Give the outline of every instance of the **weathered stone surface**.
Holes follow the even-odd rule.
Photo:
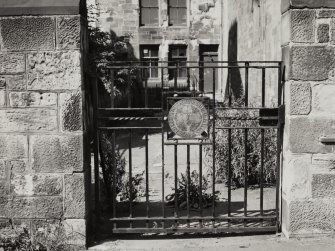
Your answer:
[[[9,195],[10,193],[10,189],[9,182],[6,180],[0,180],[0,187],[1,195]]]
[[[314,174],[312,177],[312,194],[313,198],[335,198],[335,174]]]
[[[59,104],[60,108],[60,122],[62,131],[77,131],[82,129],[82,104],[81,95],[78,91],[77,93],[67,94],[69,93],[64,93],[60,94]]]
[[[290,111],[291,115],[306,115],[310,113],[311,109],[311,87],[309,83],[297,83],[293,82],[290,86]]]
[[[331,18],[335,17],[335,10],[329,9],[322,9],[318,10],[318,14],[317,12],[319,18]]]
[[[58,51],[60,52],[49,52],[39,53],[39,52],[28,54],[28,90],[71,90],[80,88],[81,84],[81,74],[80,51],[70,51],[64,52]]]
[[[0,74],[13,74],[24,73],[25,71],[25,55],[23,54],[5,53],[7,54],[0,53]]]
[[[39,109],[36,108],[32,109],[16,109],[0,110],[0,132],[17,132],[38,131],[55,131],[57,128],[57,114],[56,110],[48,109]]]
[[[64,206],[65,210],[64,215],[67,218],[85,218],[85,190],[84,183],[85,185],[84,176],[82,173],[77,173],[75,174],[69,175],[65,175],[65,180],[64,178],[65,186],[65,193]]]
[[[331,118],[327,117],[302,117],[290,118],[290,127],[289,144],[291,152],[296,153],[328,153],[333,151],[333,147],[330,145],[324,145],[319,142],[319,138],[326,135],[335,135],[335,120]]]
[[[313,80],[317,81],[320,80],[324,80],[328,79],[329,72],[334,69],[335,65],[335,57],[334,48],[327,46],[293,46],[291,49],[291,65],[290,63],[291,71],[291,78],[294,80],[307,80],[305,81]]]
[[[330,24],[330,40],[331,44],[335,44],[335,19],[331,19]]]
[[[286,155],[284,160],[283,171],[283,193],[287,199],[293,200],[310,198],[311,196],[310,174],[311,166],[311,155],[307,154],[303,154],[301,155]]]
[[[0,208],[3,210],[0,210],[0,217],[5,218],[9,217],[8,216],[8,197],[1,194],[0,197]]]
[[[11,107],[52,107],[52,106],[56,107],[57,103],[57,94],[55,93],[48,93],[28,92],[10,92],[9,97],[9,103]]]
[[[57,20],[57,48],[62,49],[79,49],[80,47],[81,22],[80,16],[75,16],[73,17],[58,17]]]
[[[333,229],[335,228],[335,213],[334,209],[335,205],[335,200],[310,200],[308,201],[294,201],[290,202],[289,209],[289,217],[290,221],[289,230],[292,234],[307,234],[329,233],[329,232],[333,233]]]
[[[317,38],[319,43],[328,43],[330,38],[329,37],[329,24],[320,24],[317,29]]]
[[[17,91],[26,90],[27,86],[26,85],[26,76],[24,75],[16,75],[12,76],[8,76],[7,78],[7,82],[8,90],[15,90]]]
[[[80,171],[83,169],[82,152],[82,135],[71,135],[65,136],[49,135],[37,136],[31,136],[32,156],[32,167],[36,172],[53,173],[64,173],[62,172],[71,173],[74,171]]]
[[[6,87],[6,79],[4,77],[0,77],[0,89],[5,89]]]
[[[14,194],[20,196],[39,196],[46,195],[51,196],[62,195],[62,191],[63,186],[62,181],[62,177],[58,175],[30,175],[12,175],[11,182],[11,188]]]
[[[82,219],[68,219],[63,222],[65,232],[68,237],[68,244],[74,245],[78,247],[82,247],[82,249],[87,249],[85,248],[86,242],[86,220]]]
[[[14,197],[10,204],[10,216],[14,218],[60,218],[63,213],[63,202],[61,197],[55,197],[44,196],[40,197]]]
[[[0,90],[0,107],[5,107],[6,105],[6,91],[4,91]]]
[[[0,179],[5,179],[6,177],[6,162],[4,160],[0,160]]]
[[[282,13],[283,13],[289,9],[291,8],[295,9],[294,8],[302,9],[300,8],[324,8],[322,7],[329,8],[335,8],[335,2],[332,0],[316,0],[318,1],[312,0],[282,0],[281,3],[281,7]]]
[[[291,26],[292,32],[291,36],[292,42],[314,42],[315,22],[316,14],[315,10],[292,10],[291,13]]]
[[[1,134],[0,137],[0,158],[23,158],[28,157],[28,141],[27,136],[19,135],[5,135]]]
[[[48,17],[17,17],[15,18],[4,18],[0,20],[1,37],[2,43],[2,47],[6,50],[22,51],[23,50],[43,50],[54,49],[55,39],[55,22],[54,18]]]
[[[335,106],[333,100],[334,102],[335,92],[335,85],[333,84],[317,84],[312,87],[313,98],[313,102],[312,106],[313,114],[318,115],[324,114],[327,115],[335,115]]]
[[[314,154],[312,160],[312,172],[320,174],[323,173],[329,174],[330,173],[335,173],[335,154]]]
[[[9,169],[12,173],[22,174],[26,172],[27,168],[27,160],[10,160],[6,162]]]

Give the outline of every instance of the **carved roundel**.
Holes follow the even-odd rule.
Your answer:
[[[168,122],[172,131],[178,136],[180,137],[189,139],[194,138],[200,138],[207,137],[208,125],[208,113],[204,105],[200,102],[194,99],[182,99],[174,104],[171,108],[168,115]]]

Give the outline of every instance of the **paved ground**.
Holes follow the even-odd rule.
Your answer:
[[[89,251],[100,251],[113,250],[132,251],[137,250],[150,251],[163,250],[175,251],[179,250],[184,251],[195,251],[199,250],[204,251],[213,251],[218,250],[223,251],[227,250],[232,251],[236,250],[243,251],[301,251],[335,251],[335,238],[315,238],[293,239],[289,240],[283,237],[272,235],[259,235],[257,236],[253,236],[209,238],[165,239],[125,239],[110,241],[104,243],[90,248]]]

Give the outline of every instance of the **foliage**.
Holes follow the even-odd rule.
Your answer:
[[[181,178],[179,178],[178,182],[179,186],[175,192],[166,196],[166,200],[168,201],[168,205],[174,205],[175,196],[177,196],[178,207],[181,209],[185,209],[187,205],[187,182],[188,184],[187,174],[181,174]],[[200,195],[199,191],[200,186],[199,181],[199,175],[196,171],[192,171],[190,175],[189,190],[189,198],[190,208],[197,209],[201,206],[199,205],[200,199]],[[208,188],[208,180],[203,175],[202,180],[202,204],[204,208],[211,206],[212,201],[214,196],[205,192]],[[216,201],[217,199],[217,195],[214,195]]]
[[[113,140],[110,134],[103,133],[101,137],[102,147],[101,151],[102,155],[102,163],[101,161],[102,170],[101,177],[105,185],[105,191],[107,196],[111,196],[111,189],[113,182],[113,171],[115,167],[116,193],[116,199],[121,202],[130,200],[130,185],[129,176],[126,172],[126,160],[121,154],[118,148],[115,149],[115,157],[113,151]],[[135,174],[132,178],[132,188],[131,193],[133,202],[140,196],[141,189],[141,185],[143,180],[143,174]],[[114,156],[115,158],[115,164],[114,161]]]
[[[121,67],[127,65],[126,61],[134,61],[137,59],[134,55],[133,48],[129,42],[132,37],[132,33],[126,33],[122,36],[118,36],[112,31],[107,32],[94,25],[97,23],[96,12],[97,7],[89,6],[89,13],[94,13],[90,15],[91,18],[89,28],[89,60],[91,69],[96,69],[95,73],[99,84],[103,86],[108,96],[113,92],[116,102],[124,102],[123,100],[127,93],[128,84],[130,85],[133,92],[138,90],[139,86],[138,80],[139,70],[135,67],[129,68]],[[113,65],[120,65],[120,68],[114,71],[113,78],[113,84],[112,86],[111,71],[107,67]],[[119,64],[112,62],[120,62]]]
[[[247,131],[247,141],[245,142],[245,129],[235,129],[231,131],[231,146],[229,147],[229,135],[228,130],[219,130],[216,134],[215,155],[216,173],[217,181],[227,183],[228,179],[229,162],[228,158],[229,152],[229,148],[231,149],[231,164],[232,186],[239,187],[243,187],[245,179],[244,171],[245,167],[245,144],[246,142],[247,158],[247,169],[248,185],[256,185],[260,183],[261,157],[261,130],[251,129]],[[263,183],[270,185],[274,184],[276,180],[276,154],[277,148],[276,144],[277,140],[277,134],[275,129],[266,129],[264,132],[264,158],[263,179]],[[232,126],[236,127],[251,126],[257,126],[258,120],[250,120],[250,118],[259,116],[256,111],[239,110],[238,112],[232,112],[219,110],[217,114],[216,126]],[[206,147],[206,160],[208,165],[212,166],[213,158],[213,152],[211,147]],[[232,117],[239,118],[233,121],[226,118]]]
[[[0,250],[9,251],[66,251],[75,250],[74,246],[67,243],[69,238],[69,237],[65,232],[64,227],[61,221],[56,224],[50,224],[46,227],[42,227],[38,228],[35,232],[31,231],[28,227],[24,225],[18,226],[14,225],[13,220],[8,221],[8,226],[1,229],[0,236]]]

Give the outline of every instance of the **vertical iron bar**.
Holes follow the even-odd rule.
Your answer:
[[[177,82],[177,74],[178,66],[178,62],[175,63],[174,76],[174,91],[177,92],[177,87],[178,89]]]
[[[231,107],[232,105],[232,94],[231,79],[231,68],[228,68],[228,106]]]
[[[148,142],[148,129],[146,129],[145,132],[145,156],[146,162],[145,160],[146,184],[146,215],[148,219],[149,217],[149,165]],[[149,223],[147,220],[146,224],[147,228],[149,227]]]
[[[132,181],[132,131],[130,128],[129,133],[129,140],[128,144],[129,152],[129,210],[130,214],[129,217],[132,218],[133,216],[132,199],[133,186]],[[130,221],[130,228],[132,228],[132,221]]]
[[[282,143],[282,138],[283,128],[279,121],[278,123],[277,136],[277,147],[276,174],[276,207],[277,227],[277,232],[279,232],[281,227],[281,220],[279,217],[279,209],[280,197],[279,199],[280,193],[280,185],[281,179],[280,181],[281,166],[280,159],[281,161]],[[283,64],[279,63],[278,76],[278,106],[280,106],[282,102],[281,98],[282,90],[282,78],[281,71],[282,65]]]
[[[114,108],[115,107],[115,103],[114,90],[114,75],[115,77],[114,73],[114,69],[111,69],[110,71],[111,87],[111,108]]]
[[[248,129],[245,129],[244,131],[244,135],[245,143],[244,141],[245,147],[244,145],[245,153],[245,159],[244,168],[245,166],[244,173],[245,178],[244,191],[244,215],[247,216],[247,212],[248,194]],[[245,107],[248,107],[248,99],[249,79],[249,63],[246,63],[245,66]]]
[[[132,98],[131,83],[131,78],[130,71],[131,73],[131,69],[129,66],[127,78],[128,85],[127,90],[128,88],[128,108],[131,108]]]
[[[261,216],[263,216],[264,198],[264,186],[263,182],[264,178],[264,158],[265,136],[265,130],[263,129],[261,129],[261,160],[260,179],[260,212]],[[265,68],[262,68],[262,107],[265,107],[265,91],[266,75]]]
[[[232,158],[231,154],[232,142],[232,130],[230,129],[228,129],[228,215],[230,218],[231,214],[231,183],[232,177],[231,166]]]
[[[145,84],[145,108],[149,107],[148,106],[148,79],[149,75],[148,77],[145,70],[144,72]],[[151,68],[151,64],[150,62],[150,66]]]
[[[177,150],[177,145],[174,145],[174,171],[175,177],[174,181],[175,185],[174,187],[175,191],[175,196],[174,200],[175,204],[175,210],[174,215],[176,219],[178,216],[178,197],[177,193],[178,189],[178,167]],[[178,223],[177,219],[176,222],[177,223]]]
[[[113,161],[113,192],[112,190],[113,198],[113,217],[115,220],[117,212],[116,211],[116,202],[117,204],[116,195],[116,185],[117,187],[116,180],[116,170],[117,166],[116,157],[116,145],[115,147],[116,141],[116,134],[114,130],[113,129],[112,136],[112,143]],[[114,229],[116,229],[116,224],[114,221]]]
[[[97,221],[100,217],[100,193],[99,172],[99,143],[98,118],[98,97],[97,76],[94,76],[93,91],[93,108],[94,110],[93,114],[94,128],[94,170],[95,190],[95,208]]]
[[[203,217],[203,204],[202,187],[202,175],[203,177],[202,170],[202,146],[200,143],[199,148],[199,192],[198,190],[199,196],[199,201],[200,213],[200,217]],[[200,228],[202,228],[203,227],[202,220],[200,220]]]
[[[162,214],[164,219],[165,217],[165,175],[165,166],[164,161],[165,163],[164,157],[165,159],[164,152],[164,114],[162,111],[162,117],[161,122],[162,132],[161,130],[162,138],[162,150],[161,148],[162,154],[162,160],[161,158],[162,164]],[[164,68],[161,68],[161,108],[163,112],[164,109]],[[163,220],[162,225],[163,229],[165,227],[165,223]]]
[[[249,85],[249,62],[246,62],[245,65],[245,107],[248,107],[248,101]]]
[[[191,179],[190,174],[190,145],[187,145],[187,188],[186,186],[187,190],[187,216],[189,219],[190,215],[190,177]],[[190,227],[190,222],[191,221],[187,220],[187,226]]]
[[[216,207],[215,202],[216,202],[215,198],[216,198],[215,184],[216,178],[216,162],[215,164],[216,158],[215,159],[216,149],[216,142],[215,127],[216,109],[215,105],[216,101],[215,91],[216,87],[216,71],[214,67],[213,70],[213,115],[212,113],[213,119],[213,130],[212,134],[213,142],[213,178],[212,191],[213,195],[212,202],[212,209],[213,223],[213,227],[215,227],[215,223]]]
[[[193,91],[191,90],[190,81],[190,69],[191,68],[187,67],[187,87],[189,91]]]

